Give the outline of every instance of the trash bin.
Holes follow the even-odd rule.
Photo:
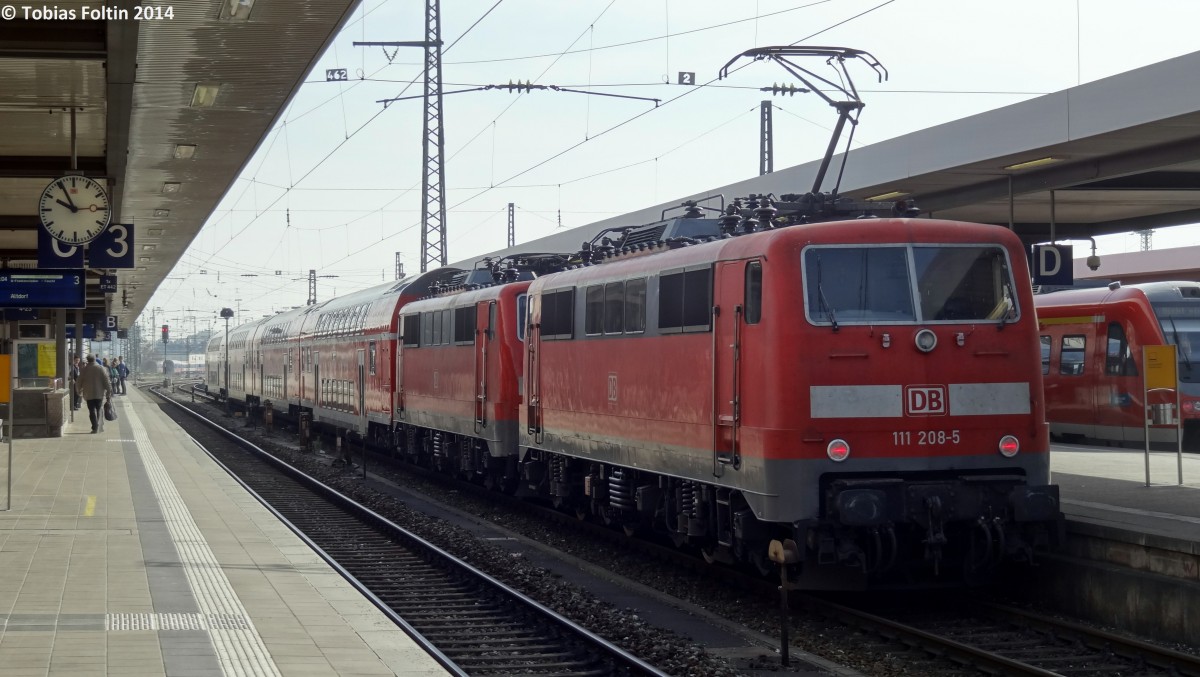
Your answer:
[[[1175,403],[1159,403],[1150,405],[1150,425],[1177,425],[1175,413]]]

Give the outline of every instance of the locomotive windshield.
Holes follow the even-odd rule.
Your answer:
[[[1005,251],[1001,247],[970,245],[861,246],[816,246],[805,249],[806,308],[809,321],[819,325],[953,322],[976,321],[1004,321],[1015,316],[1014,286]]]
[[[1154,304],[1154,309],[1168,344],[1176,346],[1178,363],[1178,377],[1180,381],[1193,383],[1200,382],[1200,366],[1197,362],[1200,358],[1200,303],[1161,304]]]

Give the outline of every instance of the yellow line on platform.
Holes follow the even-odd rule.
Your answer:
[[[87,500],[83,515],[86,517],[90,517],[94,515],[94,513],[96,502],[96,496],[92,495],[87,496]]]

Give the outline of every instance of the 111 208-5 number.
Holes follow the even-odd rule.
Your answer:
[[[898,446],[917,445],[935,445],[956,444],[960,443],[960,434],[958,430],[923,430],[919,431],[892,431],[893,443]]]

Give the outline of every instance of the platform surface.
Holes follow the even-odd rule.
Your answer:
[[[1180,459],[1176,452],[1150,451],[1150,486],[1146,486],[1146,452],[1138,449],[1053,443],[1051,447],[1052,481],[1060,486],[1063,510],[1069,519],[1079,519],[1106,526],[1200,543],[1200,453],[1182,453],[1183,484],[1179,484]]]
[[[62,438],[14,440],[11,509],[0,512],[0,675],[7,677],[118,675],[125,677],[251,675],[315,676],[324,675],[438,675],[447,673],[187,438],[146,395],[130,387],[130,395],[114,398],[120,419],[91,435],[86,407],[75,413]]]

